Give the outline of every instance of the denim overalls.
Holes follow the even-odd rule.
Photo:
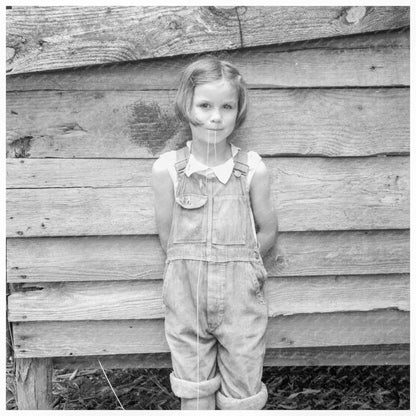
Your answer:
[[[235,157],[233,173],[226,184],[222,184],[215,176],[209,177],[194,172],[189,178],[184,173],[189,157],[188,146],[178,150],[175,165],[178,177],[172,224],[167,249],[167,256],[163,286],[163,302],[165,306],[165,334],[171,352],[173,371],[170,376],[172,390],[176,396],[184,398],[200,398],[216,393],[216,406],[221,409],[262,409],[267,400],[267,388],[261,381],[265,349],[265,336],[268,316],[263,287],[267,274],[260,255],[251,220],[251,210],[246,177],[248,171],[247,153],[239,151]]]

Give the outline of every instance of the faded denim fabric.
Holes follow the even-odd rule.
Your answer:
[[[183,172],[189,152],[178,150],[178,186],[176,191],[172,225],[168,244],[163,286],[163,302],[165,306],[165,335],[171,351],[173,370],[170,376],[172,390],[178,397],[195,398],[216,394],[216,406],[221,409],[262,409],[267,401],[267,388],[261,381],[265,349],[265,337],[268,315],[268,310],[262,287],[267,277],[251,222],[249,193],[246,188],[247,154],[240,151],[235,158],[234,172],[225,186],[214,176],[208,178],[195,172],[188,178]]]

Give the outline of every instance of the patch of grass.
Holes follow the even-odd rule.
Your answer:
[[[263,380],[268,387],[269,397],[265,409],[325,409],[340,410],[365,409],[402,410],[410,408],[410,366],[348,366],[344,367],[264,367]],[[106,370],[106,374],[125,410],[157,410],[180,409],[180,401],[171,391],[169,380],[170,368],[162,369],[122,369]],[[118,402],[100,369],[73,371],[62,369],[53,371],[53,387],[54,409],[78,410],[83,409],[120,409]],[[7,410],[16,409],[13,380],[12,368],[8,365],[7,384],[8,395]]]
[[[299,409],[324,410],[381,409],[390,410],[409,409],[410,403],[410,366],[346,366],[344,367],[266,367],[263,374],[263,379],[268,387],[269,397],[265,409]]]

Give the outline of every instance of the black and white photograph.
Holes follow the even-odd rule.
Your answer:
[[[410,251],[410,28],[410,3],[379,5],[259,4],[190,5],[64,3],[11,1],[3,7],[6,45],[5,110],[5,248],[6,410],[210,410],[273,410],[410,411]]]

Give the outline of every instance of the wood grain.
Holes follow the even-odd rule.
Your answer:
[[[156,236],[102,236],[104,237],[39,238],[7,239],[7,283],[13,283],[108,281],[147,280],[162,279],[165,257]],[[269,276],[318,276],[410,273],[410,245],[409,230],[387,230],[383,231],[310,232],[278,233],[276,253],[271,253],[264,259]]]
[[[393,344],[389,345],[347,346],[338,347],[292,348],[267,349],[263,366],[311,366],[324,365],[328,366],[351,365],[409,365],[410,359],[410,350],[408,344]],[[80,369],[99,368],[98,358],[105,369],[116,368],[172,368],[170,352],[154,354],[136,354],[88,356],[57,357],[53,358],[54,368],[70,370]]]
[[[155,159],[34,159],[8,158],[6,162],[7,182],[7,189],[28,188],[56,188],[91,187],[102,188],[121,187],[125,188],[132,187],[151,187],[151,170]]]
[[[156,236],[96,236],[98,237],[47,238],[7,239],[7,275],[10,283],[25,282],[69,281],[82,282],[80,281],[161,279],[165,260],[164,254]]]
[[[16,397],[16,403],[19,410],[53,410],[52,382],[53,374],[52,359],[48,358],[35,358],[33,359],[17,359],[15,363]]]
[[[346,35],[407,27],[410,23],[409,7],[359,7],[359,15],[356,7],[177,7],[14,7],[6,12],[6,45],[9,51],[7,65],[9,73],[30,72],[145,59],[150,58],[219,50],[225,50]]]
[[[217,56],[234,64],[239,69],[250,89],[257,88],[347,87],[410,86],[410,41],[409,30],[320,39],[301,43],[286,43],[279,45],[215,52]],[[168,90],[177,89],[180,70],[196,59],[194,55],[185,55],[166,58],[148,59],[143,61],[79,68],[71,68],[66,70],[9,75],[6,80],[6,91],[53,90],[94,90],[99,91]]]
[[[164,336],[164,320],[115,320],[108,321],[29,322],[13,324],[15,351],[15,358],[72,356],[153,353],[168,352],[168,347]],[[314,314],[302,314],[269,319],[266,344],[268,348],[293,348],[389,344],[409,344],[409,313],[391,310],[383,310],[368,312],[353,312]]]
[[[149,158],[179,147],[190,137],[189,128],[178,122],[173,113],[175,91],[71,91],[25,91],[7,93],[7,158]],[[237,146],[256,151],[265,156],[297,155],[338,157],[343,156],[364,156],[384,154],[409,154],[409,111],[409,88],[351,89],[306,89],[254,90],[250,92],[250,107],[246,122],[230,138]]]
[[[8,189],[7,194],[7,237],[110,235],[156,234],[153,204],[153,192],[148,181],[152,165],[147,161],[142,162],[92,161],[90,165],[84,160],[79,163],[74,161],[54,162],[33,161],[28,164],[17,161],[11,162],[8,179],[9,186],[23,186],[26,180],[33,188]],[[356,159],[302,158],[272,159],[266,160],[272,180],[272,196],[279,221],[279,230],[285,231],[409,228],[409,157],[396,157]],[[110,177],[110,187],[102,187],[103,181]],[[49,174],[56,170],[56,177]]]
[[[8,318],[10,322],[19,321],[69,321],[141,319],[160,319],[164,317],[164,307],[162,301],[162,280],[145,280],[143,281],[43,283],[18,285],[8,299]],[[265,296],[267,300],[269,317],[285,315],[361,311],[367,311],[390,308],[409,312],[410,295],[409,284],[409,275],[390,275],[303,277],[269,278],[265,288]]]
[[[349,35],[358,33],[371,32],[379,30],[389,30],[409,25],[410,8],[400,7],[338,7],[298,7],[238,7],[237,11],[241,22],[242,42],[243,46],[256,46],[273,43],[292,42],[309,39]]]

